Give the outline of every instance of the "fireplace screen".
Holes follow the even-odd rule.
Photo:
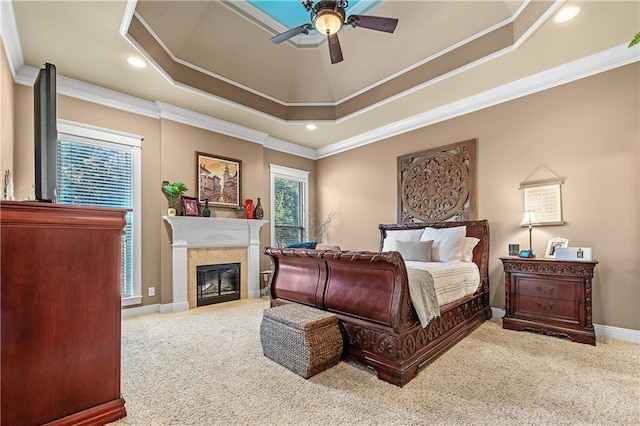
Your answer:
[[[205,265],[197,266],[197,306],[202,306],[217,303],[240,299],[240,263],[231,263],[227,264]]]

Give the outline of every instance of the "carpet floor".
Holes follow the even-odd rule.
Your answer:
[[[122,319],[122,391],[128,415],[113,425],[636,425],[640,424],[640,345],[611,339],[599,338],[595,347],[537,334],[504,330],[499,319],[488,321],[430,365],[413,380],[402,388],[381,381],[368,369],[344,362],[306,380],[263,356],[259,335],[262,311],[269,307],[266,300],[243,300],[172,314],[155,314]]]

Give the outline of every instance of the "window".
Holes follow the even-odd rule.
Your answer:
[[[273,246],[282,246],[288,243],[306,241],[308,237],[309,216],[308,211],[308,172],[275,165],[270,165],[271,185],[271,241]]]
[[[141,137],[59,120],[58,125],[57,170],[57,202],[65,204],[127,209],[125,232],[122,245],[122,258],[121,293],[124,306],[141,303],[141,286],[140,201]]]

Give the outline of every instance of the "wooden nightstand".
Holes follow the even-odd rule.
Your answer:
[[[592,278],[597,261],[576,261],[511,257],[502,257],[502,261],[505,274],[505,295],[506,311],[503,321],[503,329],[532,331],[553,336],[564,337],[577,342],[595,345],[595,334],[592,322]]]

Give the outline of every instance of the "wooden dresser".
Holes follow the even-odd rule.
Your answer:
[[[120,292],[121,240],[125,222],[123,210],[64,206],[55,204],[1,201],[0,206],[0,231],[1,259],[0,272],[1,310],[0,417],[2,426],[17,425],[25,426],[46,424],[61,425],[101,425],[125,416],[125,403],[120,394],[121,300]]]
[[[596,345],[595,334],[592,322],[592,279],[597,261],[578,261],[509,257],[502,257],[505,276],[505,293],[506,311],[503,321],[503,328],[514,330],[526,330],[569,339],[576,342]]]

